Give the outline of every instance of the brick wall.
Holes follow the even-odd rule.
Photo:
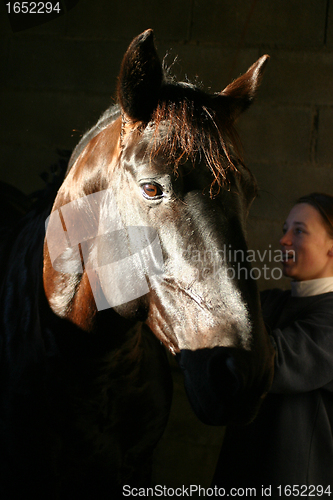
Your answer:
[[[328,0],[169,0],[80,0],[72,10],[60,18],[29,30],[13,33],[7,18],[4,4],[0,4],[1,122],[0,144],[2,153],[0,169],[0,179],[13,184],[27,193],[43,186],[38,174],[55,161],[57,148],[73,148],[83,133],[112,101],[121,58],[130,40],[149,26],[154,29],[160,57],[169,51],[168,64],[178,55],[173,71],[182,78],[199,79],[207,89],[218,91],[247,68],[262,54],[269,53],[271,58],[256,104],[240,119],[239,126],[244,146],[246,162],[258,179],[261,194],[251,210],[248,234],[250,247],[262,252],[277,248],[282,222],[295,198],[313,190],[333,191],[333,143],[331,139],[333,123],[333,2]],[[260,287],[283,285],[285,281],[265,280],[262,273]]]

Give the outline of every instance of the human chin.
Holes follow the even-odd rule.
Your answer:
[[[284,276],[287,277],[295,279],[293,280],[298,280],[297,275],[297,270],[295,267],[295,262],[288,262],[288,261],[283,263],[282,271]]]
[[[284,259],[282,262],[283,272],[285,272],[287,273],[291,271],[295,268],[295,263],[296,263],[294,259],[288,258],[284,258]]]

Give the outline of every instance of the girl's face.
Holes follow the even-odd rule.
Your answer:
[[[322,217],[316,209],[310,205],[305,203],[301,203],[294,206],[290,212],[283,227],[283,234],[280,243],[284,257],[283,266],[283,271],[284,275],[292,278],[297,281],[301,281],[326,277],[333,276],[333,240],[329,235],[323,223]]]

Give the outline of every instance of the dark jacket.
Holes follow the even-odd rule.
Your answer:
[[[227,489],[234,487],[256,487],[256,497],[266,497],[261,493],[263,486],[271,498],[293,498],[297,493],[297,484],[300,498],[329,498],[333,491],[333,292],[310,297],[292,297],[289,291],[272,290],[262,293],[262,305],[265,324],[276,347],[276,369],[272,389],[263,404],[259,414],[252,424],[244,427],[228,427],[215,474],[213,483]],[[294,486],[294,493],[289,494]]]

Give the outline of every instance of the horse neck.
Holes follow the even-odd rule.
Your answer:
[[[52,216],[57,210],[62,221],[63,230],[68,230],[64,225],[61,209],[70,203],[94,193],[105,190],[108,186],[109,180],[112,175],[112,169],[117,165],[119,154],[119,141],[121,126],[121,118],[113,121],[98,134],[96,134],[78,155],[59,190],[52,209]],[[82,329],[88,331],[93,329],[97,310],[86,271],[80,273],[65,274],[57,271],[53,268],[48,250],[48,245],[44,244],[44,268],[43,273],[46,296],[53,311],[61,317],[65,317]],[[47,233],[46,242],[48,237]]]

